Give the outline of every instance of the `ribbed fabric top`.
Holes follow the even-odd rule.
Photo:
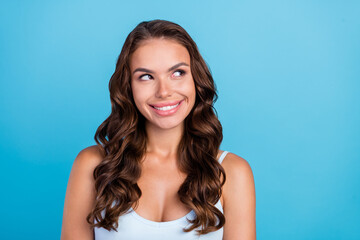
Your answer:
[[[227,154],[229,152],[227,151],[223,151],[223,152],[220,156],[218,162],[219,160],[220,165]]]
[[[205,235],[197,236],[195,230],[187,233],[183,231],[184,228],[188,228],[191,224],[186,219],[193,220],[196,216],[195,212],[192,210],[184,216],[175,220],[163,222],[157,222],[146,219],[137,214],[131,207],[126,214],[120,216],[118,220],[118,226],[117,231],[109,231],[103,228],[94,228],[95,236],[95,240],[111,240],[116,239],[137,240],[141,239],[156,240],[162,239],[181,240],[192,240],[196,239],[207,240],[220,240],[223,236],[223,228]],[[220,156],[218,160],[220,165],[229,151],[224,151]],[[215,205],[222,213],[223,211],[220,199]]]

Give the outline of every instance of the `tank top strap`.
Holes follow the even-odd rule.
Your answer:
[[[223,152],[220,156],[218,162],[219,160],[220,165],[227,154],[228,153],[230,152],[226,151],[223,151]]]

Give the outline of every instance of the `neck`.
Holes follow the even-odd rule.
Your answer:
[[[173,128],[169,129],[162,129],[155,126],[146,122],[145,126],[147,134],[147,152],[153,153],[164,157],[169,156],[176,156],[178,147],[182,136],[183,130],[183,124]]]

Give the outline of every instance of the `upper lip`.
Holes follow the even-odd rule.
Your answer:
[[[162,107],[168,106],[172,106],[177,104],[183,100],[179,100],[177,101],[173,101],[161,103],[154,104],[150,104],[151,106],[159,108]]]

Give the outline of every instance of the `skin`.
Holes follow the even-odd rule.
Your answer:
[[[154,39],[143,42],[141,45],[133,54],[131,58],[130,65],[132,75],[131,84],[134,101],[138,109],[147,120],[145,126],[148,138],[148,145],[146,155],[142,164],[142,174],[138,182],[138,184],[143,194],[139,201],[138,207],[136,211],[139,215],[147,219],[155,221],[167,221],[179,218],[187,214],[192,209],[189,209],[181,203],[177,196],[177,190],[186,177],[186,175],[178,170],[176,156],[177,147],[180,141],[184,120],[194,106],[196,93],[194,81],[191,74],[190,67],[190,57],[186,49],[181,45],[176,42],[162,39]],[[156,113],[151,105],[172,101],[179,101],[183,100],[180,107],[175,114],[166,117],[160,116]],[[167,70],[182,63],[184,64],[170,71]],[[138,71],[134,71],[139,68],[144,70]]]
[[[163,39],[152,39],[144,41],[141,45],[133,54],[130,60],[130,66],[132,74],[131,83],[134,99],[136,106],[147,120],[145,125],[148,136],[148,148],[142,163],[142,174],[138,182],[142,195],[135,210],[137,214],[149,220],[158,222],[175,220],[184,216],[191,210],[182,204],[178,198],[177,191],[187,176],[177,168],[176,152],[177,146],[181,138],[184,120],[191,110],[194,104],[196,95],[194,82],[190,69],[190,57],[187,49],[173,40]],[[252,171],[247,161],[234,153],[228,153],[222,162],[227,178],[220,201],[223,207],[226,220],[223,239],[228,240],[242,239],[247,240],[256,239],[255,214],[255,189]],[[92,175],[93,170],[101,161],[104,155],[96,145],[82,150],[75,159],[71,172],[66,193],[61,239],[65,240],[74,239],[94,239],[93,232],[86,221],[86,217],[94,205],[95,191]],[[184,100],[176,113],[170,116],[159,116],[149,105],[166,102],[173,100]],[[179,63],[185,63],[170,71],[169,69]],[[219,150],[217,159],[223,151]]]

